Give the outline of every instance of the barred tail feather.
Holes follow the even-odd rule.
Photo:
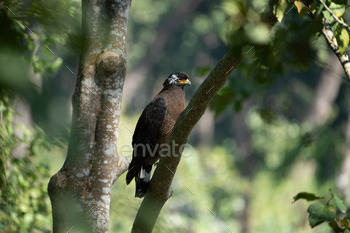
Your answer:
[[[147,165],[146,167],[142,166],[136,179],[135,178],[136,182],[135,197],[142,198],[147,192],[148,183],[150,178],[151,173],[152,165]]]

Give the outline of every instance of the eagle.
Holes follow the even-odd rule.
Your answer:
[[[178,72],[170,74],[163,84],[163,88],[146,107],[139,118],[132,138],[133,155],[131,163],[129,165],[126,177],[126,183],[128,184],[135,178],[136,189],[135,192],[135,197],[141,198],[146,194],[153,164],[159,159],[162,144],[166,143],[169,137],[177,119],[180,114],[185,108],[185,98],[184,87],[191,84],[187,74],[183,72]]]

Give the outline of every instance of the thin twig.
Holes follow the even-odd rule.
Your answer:
[[[336,21],[344,27],[350,32],[350,26],[348,25],[344,22],[339,19],[332,11],[323,1],[324,0],[319,0],[320,2],[331,15]]]

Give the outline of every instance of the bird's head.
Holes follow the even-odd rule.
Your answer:
[[[191,85],[191,83],[188,78],[188,75],[186,73],[182,72],[175,72],[177,73],[172,73],[165,81],[163,85],[165,87],[172,85],[175,85],[183,88],[186,85]]]

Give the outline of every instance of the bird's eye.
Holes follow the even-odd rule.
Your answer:
[[[179,77],[178,81],[184,81],[186,79],[180,78]]]

